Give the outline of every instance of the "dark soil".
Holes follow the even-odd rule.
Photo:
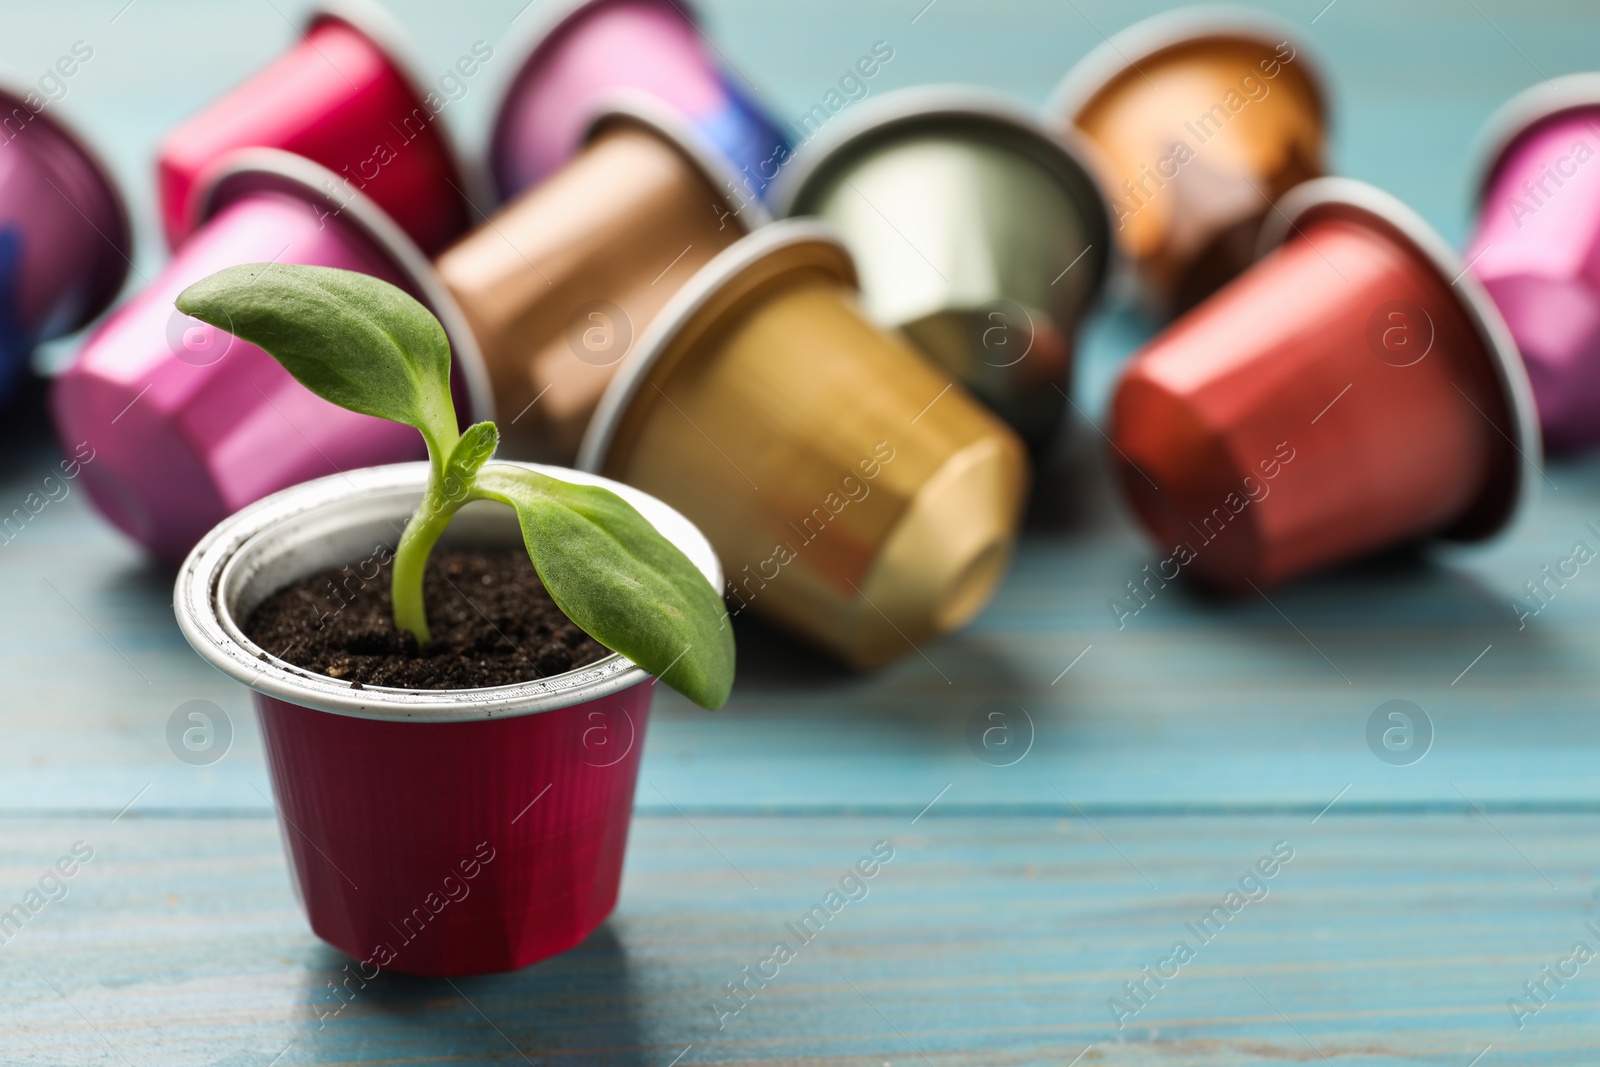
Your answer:
[[[275,656],[305,670],[363,685],[426,690],[477,688],[516,683],[559,674],[602,658],[609,652],[571,622],[549,597],[526,554],[521,551],[433,551],[425,571],[424,591],[432,642],[420,650],[411,634],[397,630],[392,619],[391,565],[372,558],[310,576],[272,594],[249,618],[244,628],[249,639]]]

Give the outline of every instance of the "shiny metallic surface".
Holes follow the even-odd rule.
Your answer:
[[[1148,580],[1163,584],[1185,570],[1218,587],[1240,590],[1263,586],[1426,536],[1477,542],[1507,526],[1533,485],[1525,467],[1539,463],[1537,425],[1520,362],[1494,307],[1427,224],[1388,194],[1349,179],[1324,179],[1301,187],[1281,204],[1283,219],[1262,238],[1282,245],[1135,355],[1115,392],[1112,433],[1124,491],[1167,556]]]
[[[580,450],[579,466],[640,487],[682,511],[706,533],[724,564],[731,613],[754,610],[856,666],[871,667],[913,652],[915,644],[963,625],[985,605],[1002,575],[1015,539],[1028,478],[1026,451],[1014,433],[910,347],[871,324],[854,305],[855,270],[848,253],[825,226],[780,221],[747,237],[706,266],[661,315],[610,386]]]
[[[377,542],[391,545],[420,499],[427,480],[427,463],[419,462],[356,469],[306,482],[271,495],[222,520],[193,548],[179,570],[173,599],[179,627],[187,640],[212,666],[259,693],[308,708],[356,718],[418,722],[462,722],[534,714],[605,696],[647,679],[647,673],[618,653],[555,677],[477,690],[405,690],[374,686],[356,688],[335,678],[300,671],[248,640],[241,624],[268,595],[318,570],[367,556]],[[722,577],[713,549],[687,518],[639,490],[574,470],[523,464],[567,481],[602,485],[621,495],[692,561],[715,587]],[[521,544],[512,511],[487,502],[464,507],[447,531],[444,543],[465,546]]]
[[[328,943],[357,958],[392,934],[392,921],[439,883],[439,856],[464,856],[489,839],[503,857],[422,936],[407,939],[385,968],[435,977],[513,970],[576,945],[598,927],[615,906],[654,683],[644,670],[617,653],[561,674],[509,685],[458,690],[413,690],[357,685],[294,667],[244,635],[244,623],[265,597],[310,573],[373,557],[376,545],[392,551],[429,478],[427,462],[349,471],[293,487],[224,520],[199,544],[180,570],[173,598],[180,631],[206,661],[252,690],[293,883],[312,929]],[[602,485],[627,501],[718,586],[722,576],[710,545],[682,515],[638,490],[572,470],[544,467],[542,473],[577,483]],[[476,548],[520,548],[523,540],[511,508],[479,500],[455,514],[443,543]],[[598,758],[591,738],[609,739],[614,728],[626,747]],[[523,792],[535,777],[551,797],[535,809]]]
[[[482,350],[493,385],[506,455],[570,464],[601,395],[642,331],[693,273],[766,217],[759,205],[726,200],[713,155],[679,119],[641,101],[632,110],[613,109],[593,125],[586,148],[551,178],[522,195],[438,258],[436,269],[462,309]]]
[[[860,267],[864,305],[874,322],[897,330],[990,406],[1030,442],[1047,440],[1063,417],[1077,327],[1104,283],[1113,253],[1107,207],[1078,149],[1040,126],[1028,112],[1002,96],[966,87],[936,86],[894,92],[859,106],[802,148],[780,176],[773,206],[786,214],[819,216],[838,228]]]
[[[765,197],[768,183],[764,168],[788,152],[788,141],[741,80],[730,76],[713,56],[691,5],[681,0],[546,0],[503,47],[512,73],[500,90],[489,140],[489,165],[502,197],[509,199],[549,176],[580,149],[587,124],[620,94],[647,96],[685,120],[709,143],[737,177],[734,189],[756,201]]]
[[[27,370],[34,346],[81,328],[103,312],[123,285],[131,266],[133,239],[129,215],[114,178],[90,145],[62,118],[59,106],[44,106],[35,86],[0,68],[0,113],[4,118],[0,158],[0,403]]]
[[[90,336],[76,361],[56,379],[51,402],[57,433],[68,451],[93,450],[82,476],[88,495],[103,516],[159,559],[174,565],[223,517],[277,490],[334,471],[417,458],[424,452],[417,432],[399,423],[347,410],[313,394],[261,348],[179,313],[172,302],[185,287],[225,267],[277,261],[359,271],[398,285],[424,304],[442,323],[454,353],[452,383],[460,424],[493,417],[492,401],[474,341],[463,317],[419,250],[381,210],[361,196],[339,196],[329,171],[301,157],[271,149],[249,149],[227,157],[211,185],[198,196],[205,220],[158,276],[115,311]]]
[[[1327,109],[1318,66],[1292,30],[1258,12],[1224,7],[1197,7],[1148,19],[1116,34],[1072,69],[1058,86],[1050,108],[1058,128],[1077,128],[1100,150],[1119,246],[1129,262],[1131,295],[1150,312],[1163,318],[1190,308],[1247,267],[1270,204],[1298,184],[1325,173]]]
[[[157,157],[157,183],[167,244],[176,249],[200,223],[196,200],[222,159],[237,150],[259,147],[290,151],[330,169],[329,192],[362,193],[382,208],[421,249],[433,255],[468,227],[474,201],[483,203],[473,171],[464,168],[435,95],[416,74],[403,29],[373,0],[337,0],[314,7],[292,44],[274,61],[171,131],[163,140]]]
[[[1517,95],[1490,118],[1482,137],[1478,215],[1466,254],[1473,274],[1496,301],[1519,348],[1533,385],[1547,446],[1554,450],[1573,450],[1600,445],[1600,161],[1600,74],[1590,73],[1551,79]]]

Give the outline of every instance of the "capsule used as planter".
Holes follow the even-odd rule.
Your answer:
[[[171,132],[160,146],[157,177],[163,224],[169,244],[175,248],[200,224],[196,192],[208,183],[207,171],[231,151],[247,147],[279,148],[299,154],[330,169],[328,193],[342,198],[360,192],[379,205],[424,252],[433,255],[469,227],[471,219],[470,188],[441,113],[441,97],[413,74],[403,32],[376,3],[339,0],[321,5],[304,24],[296,42],[274,62]]]
[[[1465,255],[1473,272],[1496,301],[1527,367],[1548,448],[1571,449],[1600,444],[1600,158],[1600,73],[1556,78],[1513,98],[1488,124],[1484,137],[1486,163],[1482,171],[1476,230]]]
[[[646,94],[686,118],[725,158],[738,181],[736,193],[746,199],[761,199],[777,166],[787,157],[788,141],[760,106],[715,60],[685,0],[556,0],[552,10],[533,26],[519,57],[509,48],[507,60],[514,72],[497,107],[489,143],[490,169],[502,197],[508,199],[551,174],[579,150],[592,118],[620,94]]]
[[[714,259],[674,297],[617,372],[585,436],[578,465],[642,488],[682,511],[705,532],[724,563],[730,612],[756,611],[857,666],[873,666],[910,653],[923,641],[963,625],[984,606],[1004,571],[1016,534],[1028,476],[1026,452],[1014,433],[905,343],[873,325],[855,306],[856,269],[841,242],[821,223],[784,221],[760,229]]]
[[[395,547],[398,533],[425,492],[426,462],[355,470],[292,487],[237,513],[206,534],[179,570],[174,605],[182,634],[209,663],[252,689],[290,869],[312,929],[322,939],[361,962],[367,981],[385,969],[439,977],[514,969],[577,945],[607,917],[616,901],[654,680],[618,653],[554,677],[481,689],[426,691],[353,685],[294,668],[246,638],[241,626],[268,595],[313,573],[371,557],[378,546]],[[602,485],[624,497],[717,586],[722,573],[706,539],[682,515],[638,490],[574,471],[545,467],[542,472],[573,482]],[[503,549],[523,545],[512,510],[481,501],[459,511],[440,543],[445,547]]]
[[[0,73],[0,254],[0,402],[27,371],[31,353],[36,344],[73,332],[90,322],[108,306],[122,286],[131,264],[132,238],[128,215],[117,187],[99,158],[59,117],[38,91],[8,74]]]
[[[492,400],[475,343],[458,310],[420,252],[381,211],[363,197],[327,193],[330,172],[300,157],[270,149],[249,149],[233,155],[201,197],[202,225],[155,280],[109,317],[89,339],[75,364],[56,380],[53,404],[57,432],[68,451],[85,442],[94,454],[81,475],[91,499],[109,520],[163,562],[177,563],[212,525],[241,507],[289,485],[342,470],[424,456],[418,433],[397,423],[351,412],[313,395],[262,349],[180,313],[172,302],[185,287],[225,267],[258,262],[310,264],[359,271],[390,281],[420,300],[443,322],[454,355],[455,393],[463,424],[492,417]]]
[[[1157,316],[1173,315],[1199,302],[1249,265],[1271,203],[1299,183],[1324,174],[1327,134],[1324,83],[1305,45],[1276,22],[1242,9],[1197,7],[1147,19],[1115,35],[1073,67],[1057,88],[1050,108],[1059,126],[1079,129],[1102,154],[1116,237],[1131,269],[1128,282],[1135,300]]]
[[[1353,180],[1329,178],[1305,184],[1285,198],[1262,237],[1272,251],[1248,272],[1181,319],[1133,358],[1114,394],[1111,438],[1122,487],[1166,558],[1132,582],[1131,606],[1183,571],[1230,590],[1257,588],[1421,537],[1464,542],[1483,540],[1506,526],[1533,483],[1526,468],[1539,463],[1539,432],[1525,373],[1503,322],[1486,295],[1422,218],[1386,193]]]
[[[436,260],[438,274],[457,300],[480,345],[492,381],[507,455],[570,464],[602,393],[637,338],[673,294],[704,264],[766,217],[759,205],[730,198],[720,177],[728,169],[679,118],[642,102],[631,109],[611,109],[592,126],[586,147],[545,182],[524,193]]]
[[[773,206],[782,214],[821,216],[840,230],[861,272],[863,301],[873,321],[900,331],[952,376],[966,385],[1033,444],[1048,438],[1063,416],[1078,323],[1103,284],[1112,251],[1107,206],[1077,149],[1002,96],[963,87],[928,87],[894,92],[861,105],[822,129],[780,176]]]

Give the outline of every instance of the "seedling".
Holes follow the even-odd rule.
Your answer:
[[[412,426],[424,437],[431,462],[425,498],[403,530],[394,558],[392,582],[395,623],[425,647],[430,637],[423,595],[423,573],[428,556],[457,510],[472,500],[495,500],[514,509],[530,559],[555,603],[583,630],[707,709],[725,703],[734,677],[734,642],[720,595],[686,556],[625,501],[604,488],[573,484],[518,466],[489,462],[499,442],[495,424],[481,421],[458,434],[449,380],[451,353],[442,325],[423,306],[398,288],[370,276],[331,268],[284,264],[251,264],[227,268],[188,287],[175,301],[181,311],[264,348],[309,390],[343,408]]]

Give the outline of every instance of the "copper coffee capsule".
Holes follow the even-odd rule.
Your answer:
[[[583,443],[578,465],[644,489],[677,507],[709,536],[727,571],[730,612],[752,609],[859,667],[879,664],[912,652],[922,641],[964,625],[987,601],[1001,577],[1016,535],[1028,476],[1025,450],[1015,434],[905,343],[871,324],[855,306],[855,265],[836,237],[820,223],[786,221],[762,228],[726,251],[701,270],[654,323],[607,390]]]
[[[759,204],[731,201],[723,183],[724,163],[688,125],[660,106],[638,98],[630,106],[615,105],[591,125],[585,149],[548,180],[526,192],[438,258],[436,268],[469,320],[487,362],[510,454],[570,465],[597,402],[634,342],[667,301],[702,266],[766,217]]]
[[[1185,570],[1216,586],[1241,590],[1276,582],[1424,536],[1470,543],[1490,537],[1510,521],[1533,482],[1523,468],[1539,462],[1539,429],[1525,372],[1504,324],[1488,297],[1424,220],[1391,196],[1361,182],[1331,178],[1305,184],[1286,197],[1263,233],[1264,247],[1278,246],[1246,273],[1175,324],[1132,359],[1114,395],[1112,437],[1124,487],[1139,517],[1168,555],[1146,579],[1161,584]]]
[[[1101,288],[1112,253],[1107,205],[1074,144],[1048,132],[1029,112],[1002,96],[964,86],[934,86],[896,91],[863,105],[823,129],[780,175],[773,205],[783,213],[820,216],[839,228],[862,271],[864,304],[876,323],[897,329],[1034,444],[1049,438],[1063,414],[1077,327]]]
[[[1297,184],[1325,173],[1326,118],[1324,82],[1305,47],[1275,21],[1246,10],[1198,7],[1150,18],[1114,35],[1075,66],[1057,87],[1050,109],[1061,127],[1076,127],[1098,148],[1109,170],[1105,176],[1118,243],[1131,266],[1135,299],[1163,318],[1192,306],[1249,266],[1269,205]]]

